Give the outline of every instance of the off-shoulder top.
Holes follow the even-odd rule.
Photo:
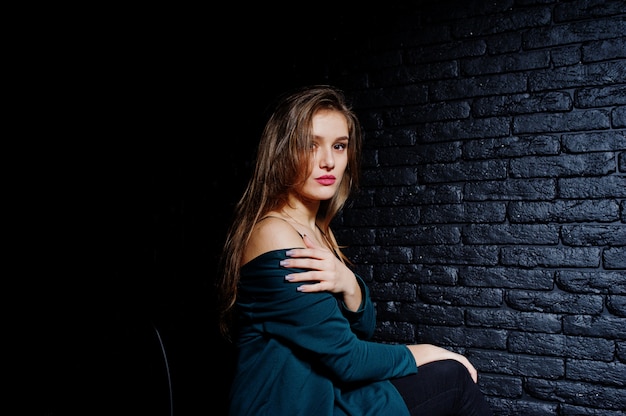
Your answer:
[[[304,270],[281,267],[279,262],[287,258],[285,249],[266,252],[241,267],[241,276],[236,307],[237,325],[236,345],[237,349],[236,368],[230,394],[230,415],[313,416],[348,415],[397,416],[408,415],[408,411],[402,398],[389,379],[416,373],[418,368],[407,346],[370,341],[375,329],[375,309],[364,281],[357,275],[363,294],[362,308],[355,312],[348,310],[340,299],[328,292],[305,293],[295,290],[303,282],[293,283],[284,279],[287,274]]]

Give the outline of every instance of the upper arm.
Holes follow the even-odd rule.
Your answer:
[[[259,298],[254,298],[256,309],[255,318],[263,321],[263,329],[266,335],[275,338],[288,347],[298,356],[305,357],[315,367],[319,364],[332,373],[339,380],[350,382],[366,380],[380,380],[414,373],[417,367],[409,350],[403,345],[377,343],[360,339],[351,329],[350,323],[337,307],[337,300],[328,292],[303,293],[288,289],[289,283],[283,283],[280,300],[276,297],[269,297],[271,305],[266,308],[260,308]]]
[[[301,237],[294,227],[284,220],[276,217],[268,217],[256,223],[251,231],[250,238],[244,250],[243,257],[243,264],[266,252],[281,249],[299,247],[305,247]]]

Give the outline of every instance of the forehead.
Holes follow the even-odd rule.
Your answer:
[[[312,117],[312,131],[314,136],[322,138],[335,139],[343,137],[346,138],[349,136],[348,123],[346,117],[341,112],[334,110],[320,110]]]

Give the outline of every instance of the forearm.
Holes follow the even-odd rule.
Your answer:
[[[343,292],[343,300],[346,308],[352,311],[357,311],[361,307],[363,299],[363,294],[361,288],[358,283],[355,276],[353,279],[353,284],[349,286],[349,288]]]

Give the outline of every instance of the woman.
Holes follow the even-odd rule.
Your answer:
[[[490,410],[476,384],[478,372],[464,356],[429,344],[405,345],[386,344],[370,341],[375,329],[375,310],[365,282],[351,271],[330,227],[331,221],[342,208],[352,189],[357,187],[361,146],[361,130],[356,116],[347,105],[341,92],[329,86],[311,86],[283,97],[265,126],[258,149],[254,172],[235,210],[235,216],[224,246],[221,279],[218,284],[220,299],[221,329],[226,336],[232,335],[237,352],[235,372],[230,397],[230,415],[313,415],[317,416],[334,415],[491,415]]]

